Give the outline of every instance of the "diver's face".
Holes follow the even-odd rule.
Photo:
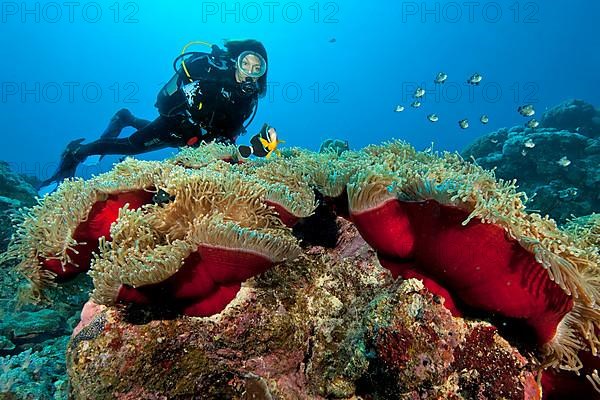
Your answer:
[[[244,57],[241,62],[241,70],[236,68],[236,79],[239,83],[244,82],[247,76],[251,74],[258,74],[261,70],[261,61],[257,56],[249,54]],[[250,78],[255,82],[259,79],[257,78]]]

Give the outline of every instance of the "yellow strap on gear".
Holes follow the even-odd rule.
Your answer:
[[[202,41],[191,41],[184,46],[181,52],[182,56],[186,51],[189,46],[198,44],[207,46],[212,48],[212,44]],[[182,58],[182,67],[185,73],[191,83],[193,80],[185,64],[185,62]]]

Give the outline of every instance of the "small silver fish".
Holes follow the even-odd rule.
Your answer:
[[[483,124],[487,124],[489,121],[489,117],[485,114],[480,117],[480,122]]]
[[[433,113],[434,114],[429,114],[427,117],[427,119],[431,122],[437,122],[439,120],[439,116],[438,118],[437,114]]]
[[[496,139],[490,139],[491,142],[495,144],[497,144],[499,141]]]
[[[527,127],[530,128],[534,129],[538,127],[539,126],[539,122],[535,119],[530,119],[526,124]]]
[[[414,97],[416,98],[420,98],[424,96],[425,94],[425,89],[419,87],[415,90]]]
[[[479,85],[483,78],[483,76],[478,73],[474,73],[467,81],[468,84],[473,85]]]
[[[535,143],[530,139],[528,139],[525,143],[524,141],[524,146],[527,148],[533,148],[535,147]]]
[[[395,112],[400,112],[404,111],[405,107],[401,105],[397,105],[395,109]]]
[[[421,102],[417,100],[416,100],[411,103],[411,106],[415,108],[419,108],[421,106]]]
[[[557,160],[557,164],[563,167],[566,167],[570,165],[571,163],[571,161],[565,156],[563,156],[558,162]]]
[[[439,72],[434,80],[434,83],[437,84],[443,84],[447,80],[448,76],[447,74],[443,72]]]
[[[533,116],[535,114],[535,110],[533,105],[529,104],[525,104],[527,105],[519,106],[517,110],[522,116],[529,117]]]
[[[463,120],[458,121],[459,126],[463,129],[467,129],[469,127],[469,123],[467,119],[463,119]]]
[[[523,148],[521,152],[522,156],[526,156],[527,155],[527,151],[524,149]]]

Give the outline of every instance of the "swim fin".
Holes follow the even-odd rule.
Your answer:
[[[38,190],[46,186],[48,186],[53,182],[61,183],[63,179],[74,177],[76,169],[81,161],[76,155],[81,146],[81,142],[85,141],[85,138],[80,138],[70,142],[62,153],[59,165],[57,169],[53,175],[39,185]]]

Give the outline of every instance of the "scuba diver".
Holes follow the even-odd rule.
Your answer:
[[[79,164],[91,156],[99,159],[108,154],[134,155],[169,147],[196,146],[201,142],[219,142],[233,145],[239,135],[244,133],[256,114],[259,98],[266,96],[267,84],[267,54],[263,44],[255,40],[225,41],[225,50],[204,42],[190,42],[173,62],[175,73],[159,92],[156,105],[160,115],[153,121],[136,118],[128,109],[121,109],[112,117],[107,128],[98,140],[84,144],[84,138],[70,142],[63,153],[57,171],[40,185],[40,192],[52,191],[63,179],[73,177]],[[252,138],[250,146],[239,146],[240,153],[244,158],[253,155],[264,157],[275,151],[278,142],[275,129],[265,123],[260,132]],[[187,47],[193,44],[203,44],[211,47],[211,53],[186,52]],[[128,137],[119,139],[121,130],[129,126],[137,130]],[[249,123],[243,125],[249,117]]]

